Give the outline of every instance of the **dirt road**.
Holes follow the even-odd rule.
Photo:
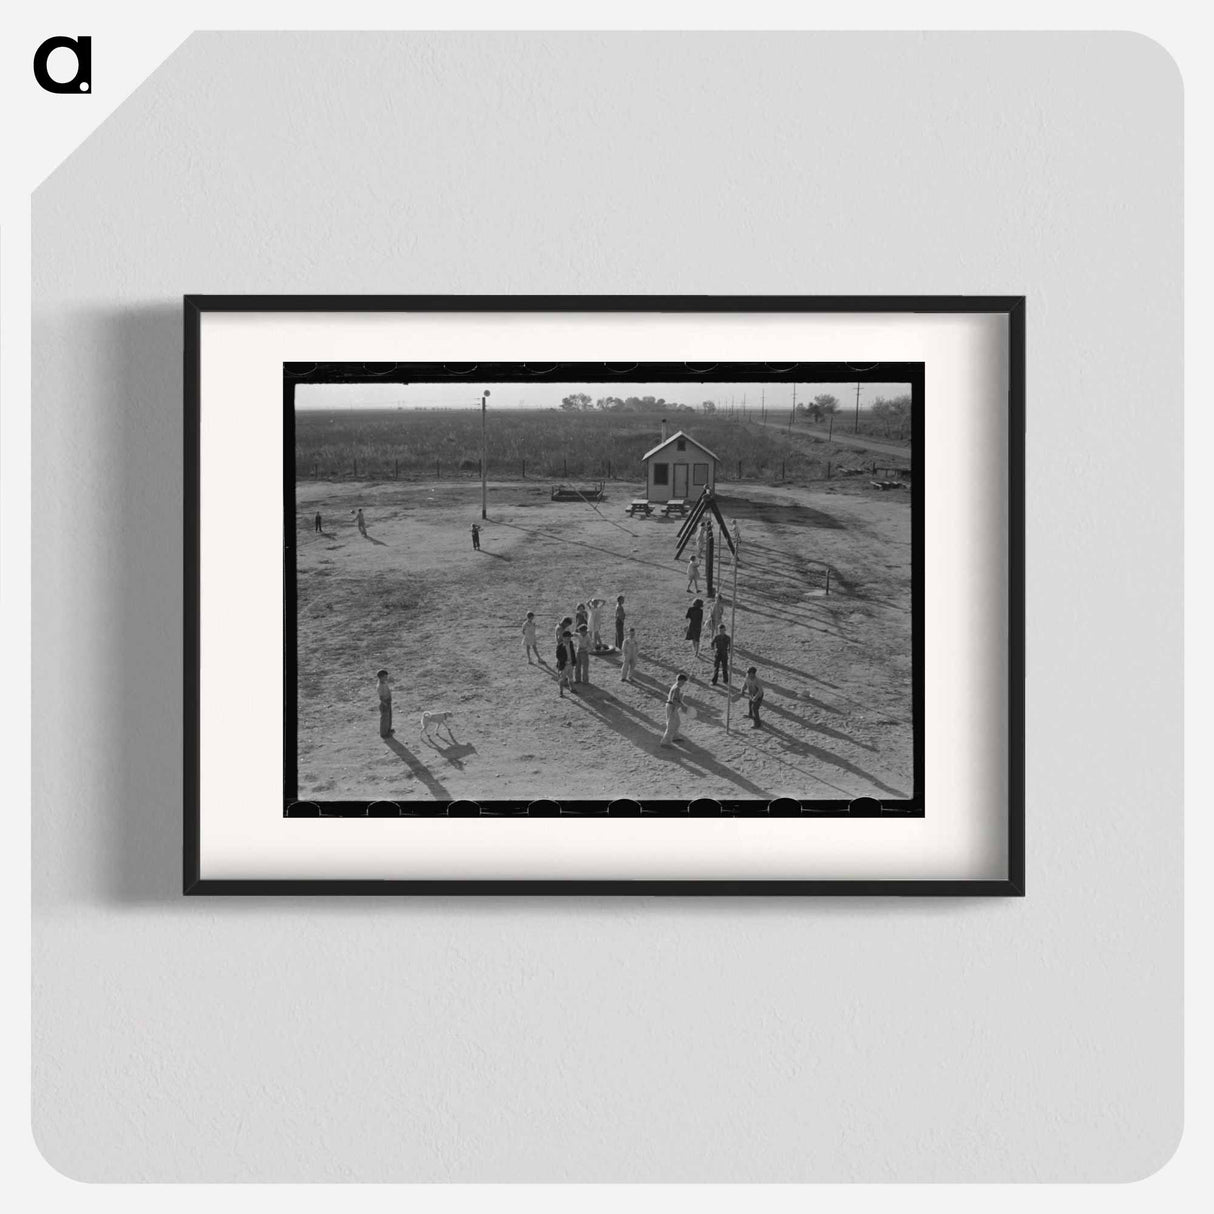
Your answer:
[[[840,432],[841,424],[836,426],[831,437],[827,440],[828,428],[794,423],[790,433],[793,438],[816,438],[826,440],[835,445],[892,456],[912,462],[913,450],[910,445],[901,445],[875,440],[865,436],[849,435]],[[757,422],[766,427],[787,430],[787,421],[782,425],[777,421]]]

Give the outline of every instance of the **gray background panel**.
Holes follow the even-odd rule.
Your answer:
[[[1161,1166],[1181,1135],[1181,79],[1159,46],[1134,35],[194,35],[34,195],[34,1134],[47,1159],[70,1176],[93,1180],[615,1180],[640,1181],[1133,1180]],[[179,897],[182,637],[180,296],[184,293],[1024,293],[1029,295],[1028,897],[1022,901],[184,900]],[[247,687],[272,709],[279,692],[251,669]]]

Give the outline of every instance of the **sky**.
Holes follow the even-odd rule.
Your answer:
[[[614,381],[589,384],[565,383],[504,383],[463,381],[459,383],[402,384],[301,384],[296,387],[296,408],[382,408],[479,408],[481,391],[490,388],[489,408],[557,408],[565,395],[583,392],[595,399],[607,395],[623,397],[651,395],[696,406],[708,398],[726,407],[731,402],[757,409],[765,396],[768,410],[786,410],[792,405],[794,384],[787,382],[772,383],[620,382]],[[836,395],[842,409],[855,408],[857,384],[853,383],[797,383],[796,402],[805,402],[822,393]],[[860,385],[860,406],[864,410],[875,398],[896,396],[910,391],[905,383],[868,383]]]

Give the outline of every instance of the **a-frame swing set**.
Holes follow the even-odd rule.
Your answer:
[[[706,487],[682,524],[677,534],[676,560],[681,557],[685,548],[692,540],[706,512],[710,512],[717,523],[720,531],[736,560],[736,552],[735,545],[710,489]],[[712,598],[714,592],[714,535],[710,529],[707,542],[706,567],[707,595]]]

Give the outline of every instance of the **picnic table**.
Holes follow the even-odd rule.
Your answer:
[[[669,499],[664,506],[663,513],[668,517],[674,515],[685,516],[688,512],[688,506],[685,499]]]
[[[631,517],[639,514],[648,517],[652,515],[654,507],[647,499],[633,499],[625,512]]]

